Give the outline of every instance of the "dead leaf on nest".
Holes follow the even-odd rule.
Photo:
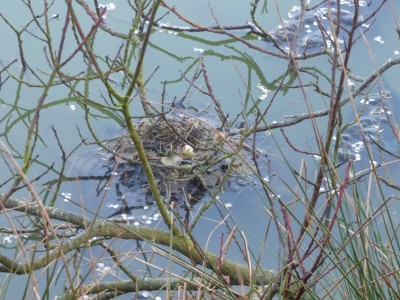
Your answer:
[[[161,159],[161,163],[167,166],[177,166],[181,164],[182,159],[183,158],[178,155],[173,155],[169,157],[162,157]]]

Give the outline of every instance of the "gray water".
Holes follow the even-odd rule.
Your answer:
[[[243,108],[247,90],[256,98],[263,94],[257,86],[261,81],[264,86],[273,87],[275,79],[285,73],[287,66],[286,61],[259,53],[238,42],[216,43],[226,37],[203,33],[193,34],[198,39],[192,40],[181,34],[175,35],[165,30],[151,34],[151,42],[158,47],[149,46],[145,63],[146,78],[158,67],[147,86],[149,101],[160,103],[163,87],[161,82],[167,81],[166,103],[183,97],[188,86],[186,81],[178,80],[191,63],[201,55],[195,48],[204,50],[204,60],[214,91],[224,110],[233,119]],[[194,232],[200,243],[209,243],[208,249],[216,253],[219,251],[221,233],[228,235],[226,227],[222,226],[210,234],[223,217],[230,215],[240,228],[248,238],[249,245],[255,256],[264,250],[263,268],[275,268],[279,262],[267,258],[278,251],[278,242],[262,246],[265,229],[270,221],[269,207],[258,181],[250,181],[245,187],[228,189],[221,197],[219,206],[221,211],[210,209],[197,226]],[[77,127],[85,138],[90,136],[84,118],[84,110],[64,86],[60,85],[50,91],[40,117],[41,139],[35,152],[39,156],[27,175],[32,179],[54,163],[56,170],[60,168],[60,151],[51,128],[55,128],[65,151],[69,152],[77,146],[81,139]],[[274,188],[276,194],[288,203],[295,200],[293,194],[282,182],[280,178],[284,178],[290,187],[296,187],[296,182],[288,166],[298,170],[303,158],[308,166],[308,172],[313,173],[317,163],[301,154],[292,151],[278,131],[271,133],[258,134],[258,147],[267,153],[268,157],[260,160],[262,174]],[[1,138],[18,158],[23,153],[27,129],[32,113],[42,89],[23,87],[19,96],[18,108],[13,108],[16,96],[16,82],[7,82],[0,91]],[[351,68],[355,74],[366,76],[390,57],[400,50],[389,7],[387,5],[378,15],[374,28],[366,33],[367,45],[361,40],[357,47],[357,55],[352,57]],[[66,181],[61,185],[60,193],[71,194],[72,201],[65,201],[61,195],[57,199],[56,206],[71,211],[81,212],[80,204],[83,204],[89,217],[101,206],[100,213],[105,218],[114,212],[118,196],[112,185],[110,189],[99,189],[99,182],[105,183],[108,179],[89,178],[80,181],[74,180]],[[291,90],[286,93],[279,93],[266,118],[266,122],[280,121],[289,116],[307,112],[303,95],[297,90]],[[243,24],[249,20],[249,3],[242,1],[211,1],[212,11],[220,24],[227,25]],[[103,169],[96,155],[96,147],[80,147],[67,166],[68,174],[72,179],[75,175],[102,175]],[[188,1],[184,3],[177,1],[176,5],[186,17],[202,25],[215,25],[216,21],[211,14],[209,4],[203,1]],[[310,148],[315,152],[316,144],[310,121],[307,121],[284,130],[292,144],[300,148]],[[35,70],[49,71],[42,49],[42,43],[25,33],[23,37],[26,57]],[[92,125],[101,138],[109,138],[118,134],[120,119],[116,116],[107,116],[95,111],[100,117],[93,116]],[[125,2],[116,2],[116,9],[109,12],[107,25],[124,33],[128,32],[131,16]],[[0,21],[3,44],[0,50],[0,58],[4,65],[19,55],[15,45],[16,38],[4,22]],[[3,3],[0,12],[13,21],[16,28],[20,28],[30,20],[25,7],[18,1]],[[391,105],[394,115],[399,110],[399,87],[395,69],[383,77],[384,88],[393,94]],[[101,56],[114,55],[121,43],[105,33],[100,33],[95,41]],[[51,20],[51,27],[56,39],[60,34],[65,16],[65,4],[57,1],[48,14],[60,14],[59,19]],[[157,212],[154,206],[136,210],[133,215],[143,226],[152,217],[152,226],[164,226],[153,218]],[[280,22],[275,5],[270,2],[268,17],[259,15],[261,24],[271,30]],[[206,110],[211,101],[193,88],[185,101]],[[305,92],[314,110],[324,110],[328,104],[309,87]],[[325,57],[308,60],[303,66],[318,67],[324,72],[329,72],[329,65]],[[90,88],[91,97],[101,102],[105,92],[101,84],[92,84]],[[57,172],[51,170],[34,185],[38,190],[42,190],[42,185],[58,178]],[[86,69],[77,61],[69,65],[68,70],[72,75]],[[233,247],[228,253],[228,258],[242,262],[242,256],[237,248]],[[287,11],[298,1],[288,1],[279,8],[285,19]],[[169,14],[161,22],[182,25],[182,21]],[[142,116],[140,106],[136,100],[132,109],[134,116]],[[354,113],[349,108],[344,116],[347,122],[353,120]],[[15,75],[21,71],[19,62],[10,69]],[[252,40],[266,49],[272,46],[263,41]],[[0,177],[1,183],[10,176],[9,172],[1,172]],[[28,72],[24,80],[35,83],[34,76]],[[66,43],[65,52],[70,54],[73,49],[72,44]],[[29,197],[24,189],[14,196]],[[29,28],[33,33],[39,34],[34,23]],[[268,98],[259,105],[264,108],[270,103]],[[326,122],[324,118],[317,121],[322,129]],[[91,22],[86,18],[85,30],[89,30]],[[377,35],[382,36],[383,43],[373,40]],[[201,203],[192,210],[194,214],[205,203]],[[267,238],[277,240],[273,230]],[[2,226],[10,226],[3,218],[0,222]],[[209,111],[210,119],[215,117],[215,111]],[[10,287],[11,292],[16,281],[15,277]],[[6,168],[3,160],[0,164],[1,169]],[[188,77],[193,76],[193,70],[189,70]],[[94,250],[95,254],[100,256],[100,250]],[[400,4],[396,1],[395,6],[400,10]],[[287,163],[282,160],[282,155],[287,158]],[[118,83],[119,78],[116,74],[114,78]],[[268,165],[270,159],[272,172]],[[275,171],[279,176],[272,176]],[[69,35],[67,41],[72,41]],[[80,12],[83,20],[84,13]]]

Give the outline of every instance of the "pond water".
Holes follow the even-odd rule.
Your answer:
[[[259,84],[272,91],[266,99],[259,102],[259,107],[265,110],[277,88],[277,79],[283,76],[289,67],[287,61],[258,52],[226,36],[207,33],[177,33],[157,29],[151,36],[145,60],[145,78],[150,78],[146,86],[148,100],[160,109],[161,97],[167,103],[185,98],[185,105],[197,107],[199,115],[213,121],[217,115],[209,98],[189,83],[197,67],[199,57],[203,59],[213,91],[231,121],[244,109],[250,111],[252,101],[256,101],[264,94]],[[40,115],[39,136],[34,153],[35,159],[27,175],[31,179],[38,178],[34,184],[46,205],[54,200],[57,207],[81,213],[84,206],[87,217],[98,215],[105,218],[116,213],[119,196],[115,180],[107,177],[95,145],[78,147],[83,137],[92,140],[85,118],[84,106],[66,85],[60,84],[49,91]],[[227,215],[229,225],[239,224],[256,258],[261,253],[265,257],[262,261],[264,268],[276,268],[280,261],[266,258],[276,254],[279,242],[263,244],[265,231],[271,221],[270,204],[266,199],[259,180],[251,178],[242,185],[233,185],[220,196],[217,208],[209,209],[193,231],[200,244],[208,242],[209,251],[218,253],[222,234],[228,235],[226,226],[217,226]],[[302,164],[306,165],[308,174],[313,174],[319,164],[313,158],[293,150],[281,133],[277,130],[257,133],[257,148],[268,155],[259,159],[261,176],[273,187],[274,197],[285,199],[286,203],[297,203],[294,190],[298,188],[297,179],[293,172],[301,169]],[[6,145],[21,164],[27,134],[37,102],[44,89],[22,85],[20,92],[16,80],[3,81],[8,76],[3,71],[0,95],[0,140]],[[389,5],[385,5],[377,16],[374,25],[356,45],[356,55],[351,57],[351,71],[360,76],[366,76],[388,59],[399,55],[400,48]],[[242,25],[249,21],[249,1],[225,0],[208,2],[200,1],[177,1],[169,3],[193,22],[204,25]],[[285,120],[290,116],[307,113],[307,104],[315,111],[326,109],[330,104],[310,87],[305,87],[306,100],[300,89],[278,91],[265,119],[268,124]],[[35,37],[43,35],[33,22],[22,36],[25,57],[32,68],[22,79],[32,85],[39,84],[38,78],[50,71],[47,60],[43,53],[44,43]],[[108,139],[120,134],[120,126],[123,122],[121,115],[90,105],[89,117],[92,128],[101,139]],[[305,121],[295,126],[285,128],[285,134],[295,148],[313,152],[318,151],[312,121]],[[132,13],[125,1],[117,1],[114,10],[107,11],[107,25],[117,31],[128,33]],[[393,117],[392,126],[399,119],[396,113],[400,108],[398,77],[394,68],[382,77],[379,88],[390,92],[392,98],[388,104]],[[25,5],[18,1],[3,3],[0,11],[19,30],[32,19]],[[132,217],[142,226],[165,226],[160,223],[157,209],[151,205],[139,205],[130,215],[115,214],[118,218]],[[18,56],[15,33],[1,20],[2,39],[8,41],[0,50],[0,60],[4,66]],[[94,40],[99,57],[114,57],[123,41],[100,31]],[[49,21],[57,46],[65,17],[65,4],[57,1],[50,8],[50,16],[60,14]],[[330,64],[325,55],[299,63],[322,78],[330,72]],[[276,6],[271,2],[268,6],[269,15],[258,15],[261,25],[268,29],[276,28],[281,21]],[[79,147],[67,160],[65,177],[55,197],[50,191],[55,191],[62,164],[60,148],[55,133],[66,154]],[[90,98],[104,104],[107,94],[102,83],[93,81],[88,88]],[[80,58],[72,61],[64,71],[74,75],[87,70]],[[280,1],[279,10],[284,19],[288,19],[287,12],[300,1]],[[181,26],[186,25],[170,12],[162,18],[161,23]],[[66,58],[74,49],[74,38],[71,31],[66,39],[64,51]],[[387,146],[399,155],[399,147],[394,135],[385,135]],[[360,161],[355,163],[355,172],[365,169],[370,161],[364,152]],[[82,9],[77,9],[85,31],[89,30],[92,24]],[[350,104],[343,112],[344,123],[353,121],[355,114]],[[230,259],[242,261],[243,255],[235,246],[227,253]],[[139,101],[134,100],[131,113],[136,117],[144,116]],[[112,78],[117,90],[124,90],[122,75],[114,74]],[[321,135],[325,135],[327,117],[316,120]],[[273,49],[270,43],[252,38],[250,42],[266,49]],[[400,173],[394,163],[387,166],[394,179],[400,177]],[[21,71],[21,64],[19,60],[9,69],[16,77]],[[293,214],[303,217],[303,205],[293,204]],[[191,212],[194,216],[210,198],[206,196]],[[362,107],[362,97],[356,97],[353,104],[357,111]],[[8,181],[11,172],[0,172],[0,182]],[[26,189],[15,192],[14,197],[28,197]],[[277,240],[275,230],[269,230],[267,239]],[[372,1],[372,5],[366,9],[366,13],[379,5],[380,1]],[[375,151],[373,160],[382,161],[380,152]],[[255,115],[249,112],[247,122],[252,123]],[[303,74],[303,84],[307,84],[311,79]],[[7,227],[11,225],[3,218],[0,225]],[[84,82],[76,84],[83,94]],[[11,183],[6,183],[0,191],[5,192]],[[400,12],[400,2],[391,3]],[[94,250],[93,255],[102,255],[102,250]],[[42,4],[34,8],[38,12],[43,11]],[[1,169],[8,169],[3,160],[0,164]],[[321,86],[325,89],[330,87],[326,81]],[[240,36],[246,31],[233,31]],[[127,199],[135,206],[135,199]],[[393,207],[393,212],[397,212],[398,207]],[[387,125],[385,133],[391,130]]]

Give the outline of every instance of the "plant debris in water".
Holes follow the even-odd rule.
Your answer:
[[[199,118],[173,115],[168,117],[164,116],[150,119],[146,118],[136,124],[136,129],[145,150],[161,193],[168,203],[183,204],[188,207],[202,199],[209,188],[218,186],[226,172],[230,155],[234,152],[226,146],[225,139],[222,133],[205,121]],[[119,175],[118,183],[124,187],[125,193],[133,194],[135,201],[151,205],[153,199],[148,186],[146,175],[140,162],[136,147],[128,135],[118,137],[106,145],[113,151],[112,155],[107,154],[110,165]],[[236,175],[240,172],[235,168]]]
[[[207,126],[204,121],[196,118],[181,117],[171,118],[160,117],[153,120],[146,118],[141,120],[137,125],[136,129],[139,136],[146,151],[148,159],[153,166],[164,168],[169,166],[173,167],[180,166],[193,167],[207,164],[215,159],[216,152],[219,152],[221,141],[217,132],[213,130],[211,126]],[[125,135],[116,139],[111,145],[117,154],[114,157],[117,163],[140,163],[138,157],[137,150],[129,136]]]

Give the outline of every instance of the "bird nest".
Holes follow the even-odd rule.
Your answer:
[[[204,123],[204,121],[196,118],[185,118],[187,117],[169,119],[161,117],[154,120],[144,119],[137,124],[136,129],[139,137],[146,152],[149,162],[154,166],[164,169],[167,167],[175,168],[180,166],[189,165],[193,167],[197,165],[201,165],[205,166],[216,159],[216,155],[219,151],[221,142],[218,131],[212,127]],[[130,136],[122,136],[114,141],[112,147],[117,154],[114,158],[121,163],[139,163],[139,156]]]
[[[227,168],[226,167],[224,144],[224,137],[217,129],[205,121],[195,117],[168,117],[163,116],[152,119],[143,119],[136,124],[136,130],[146,153],[147,158],[151,166],[159,188],[166,200],[181,202],[196,202],[200,200],[209,187],[218,185]],[[148,187],[147,180],[136,148],[129,135],[123,135],[108,143],[107,147],[112,150],[112,155],[108,157],[108,161],[113,163],[114,169],[118,169],[119,182],[128,189],[135,189],[137,196],[144,195],[146,203],[152,203],[152,197]]]

